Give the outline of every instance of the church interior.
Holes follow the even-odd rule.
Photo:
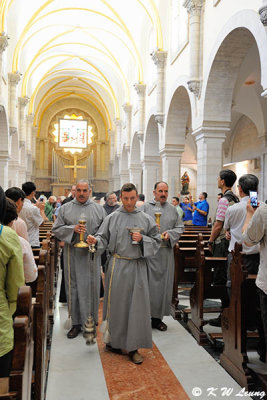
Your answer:
[[[133,182],[146,199],[152,199],[154,183],[163,180],[169,184],[169,200],[182,192],[181,178],[186,171],[190,179],[190,192],[196,202],[201,191],[209,194],[210,218],[214,218],[218,195],[217,179],[220,169],[231,169],[238,177],[250,173],[259,178],[259,200],[265,202],[267,195],[267,0],[40,0],[1,0],[0,6],[0,184],[4,190],[28,181],[34,182],[38,192],[48,196],[68,196],[72,186],[80,179],[88,179],[95,196],[120,189],[124,183]],[[146,361],[140,366],[131,365],[123,355],[107,354],[99,337],[95,346],[86,346],[82,335],[70,342],[66,337],[63,325],[68,309],[59,302],[57,291],[49,366],[41,400],[86,399],[138,400],[230,398],[245,397],[255,399],[263,399],[261,385],[244,386],[221,366],[219,359],[199,344],[186,328],[186,323],[168,316],[168,332],[153,332],[153,351],[145,350]],[[248,367],[267,377],[267,364],[260,363],[254,350],[249,357]],[[190,306],[186,287],[179,297],[179,306],[184,309]],[[251,395],[240,392],[246,386]],[[212,327],[204,326],[208,333]]]

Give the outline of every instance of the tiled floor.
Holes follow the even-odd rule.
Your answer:
[[[82,335],[72,340],[67,339],[63,326],[64,321],[67,316],[66,306],[59,305],[56,310],[48,382],[46,394],[46,400],[101,400],[109,399],[114,400],[172,400],[197,399],[204,400],[215,397],[210,393],[216,394],[216,399],[234,399],[241,389],[240,387],[213,358],[200,346],[196,342],[181,324],[169,317],[164,319],[168,326],[167,332],[153,331],[154,348],[147,350],[141,350],[146,359],[140,367],[131,363],[127,355],[118,355],[106,352],[99,336],[98,345],[86,346]],[[230,396],[223,395],[223,387],[233,391]],[[188,298],[181,298],[182,305]]]

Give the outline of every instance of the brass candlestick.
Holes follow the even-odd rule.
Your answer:
[[[96,328],[94,320],[92,316],[90,315],[84,325],[83,330],[84,328],[83,336],[86,340],[86,344],[88,345],[95,344],[96,342],[95,337],[96,339]]]
[[[132,227],[134,228],[126,228],[128,229],[130,233],[134,233],[138,232],[140,233],[145,229],[137,227]],[[138,245],[140,243],[134,240],[132,240],[132,244],[134,245]]]
[[[89,246],[84,240],[84,232],[80,232],[80,242],[74,245],[74,247],[79,248],[88,248]],[[85,227],[86,221],[86,220],[81,219],[78,221],[80,225],[84,225]]]
[[[160,210],[156,210],[154,213],[155,217],[155,221],[159,228],[160,231],[160,220],[162,213]],[[163,235],[161,233],[161,239],[163,239]]]

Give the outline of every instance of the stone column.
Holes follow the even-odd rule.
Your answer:
[[[156,156],[145,156],[143,162],[142,161],[143,173],[143,193],[145,196],[147,200],[152,199],[153,197],[153,191],[154,185],[159,179],[160,157]]]
[[[169,202],[172,196],[176,196],[180,193],[181,161],[182,155],[184,151],[184,145],[171,145],[167,146],[160,151],[161,158],[162,162],[162,180],[168,183],[169,187]]]
[[[113,161],[115,157],[115,135],[114,131],[110,130],[108,130],[109,139],[110,147],[110,160]]]
[[[132,105],[125,103],[122,107],[125,113],[126,119],[126,150],[129,151],[130,149],[131,140],[132,126]]]
[[[19,110],[19,119],[18,123],[19,135],[20,145],[22,141],[26,146],[27,133],[26,131],[25,114],[25,109],[29,101],[29,98],[27,97],[20,97],[18,98]]]
[[[32,136],[32,178],[33,182],[36,176],[36,146],[38,130],[38,127],[36,127],[32,126],[31,132]]]
[[[7,190],[8,186],[9,188],[8,175],[8,163],[9,159],[8,152],[0,150],[0,183],[3,189],[3,190]]]
[[[0,88],[2,85],[3,67],[3,54],[6,49],[8,45],[8,38],[6,34],[1,34],[0,37]]]
[[[144,84],[136,83],[134,86],[138,96],[138,129],[137,133],[138,139],[142,142],[143,142],[145,126],[145,103],[146,85]]]
[[[201,17],[203,2],[203,0],[185,0],[183,4],[185,8],[187,8],[190,20],[190,30],[189,34],[190,40],[190,79],[188,83],[189,90],[197,96],[201,95],[200,94],[200,58],[201,47],[200,42],[201,34],[200,30],[201,24]]]
[[[208,201],[210,205],[210,211],[209,215],[213,218],[217,202],[217,192],[218,194],[217,181],[218,175],[222,167],[222,146],[225,140],[226,134],[230,128],[226,126],[203,126],[199,128],[192,133],[195,138],[197,146],[197,160],[198,164],[197,175],[197,195],[204,191],[208,193]]]
[[[259,190],[258,188],[259,194],[259,200],[263,201],[267,201],[267,131],[264,136],[261,138],[262,142],[261,149],[262,149],[261,160],[261,170],[259,180]]]
[[[44,139],[44,176],[48,176],[49,164],[49,156],[48,158],[49,152],[49,139],[45,138],[47,139]]]
[[[16,105],[16,93],[17,85],[19,82],[21,78],[21,74],[18,72],[14,72],[16,73],[10,73],[8,74],[9,86],[9,125],[11,130],[17,130],[17,124]]]
[[[157,68],[157,112],[155,116],[155,121],[161,125],[163,125],[164,119],[164,103],[165,81],[165,70],[167,57],[167,53],[166,51],[162,51],[156,50],[157,51],[153,51],[151,55],[154,62]]]
[[[110,161],[109,164],[109,189],[107,190],[112,191],[114,190],[114,161]]]
[[[115,146],[115,152],[119,157],[122,151],[121,144],[122,126],[122,121],[118,119],[115,119],[114,122],[116,126]]]
[[[142,187],[142,166],[137,164],[132,164],[130,165],[129,174],[129,180],[130,182],[135,184],[139,193],[141,193]]]
[[[8,169],[8,178],[10,186],[11,187],[15,186],[18,187],[19,185],[19,176],[18,178],[20,168],[18,160],[11,159],[9,162]]]
[[[128,183],[129,183],[130,180],[129,175],[129,170],[121,170],[120,173],[120,188],[123,184]]]

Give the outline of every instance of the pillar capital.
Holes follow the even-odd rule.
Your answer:
[[[167,51],[155,50],[151,53],[151,55],[152,59],[155,65],[158,67],[164,68],[166,64],[167,56]]]
[[[189,90],[193,93],[198,97],[200,93],[201,87],[201,82],[198,80],[191,80],[187,82]]]
[[[132,110],[132,105],[128,103],[124,103],[122,106],[123,109],[126,114],[130,114]]]
[[[203,0],[185,0],[183,4],[183,5],[187,10],[188,14],[195,16],[195,15],[200,16],[202,9],[203,4]]]
[[[30,100],[30,98],[26,96],[24,97],[18,97],[18,102],[20,107],[26,107],[27,103],[28,104]]]
[[[17,131],[17,127],[9,127],[9,132],[10,136],[12,136],[16,134],[17,134],[18,130]]]
[[[143,96],[145,95],[146,89],[146,84],[138,83],[137,83],[133,85],[138,95]]]
[[[122,121],[121,120],[116,118],[114,121],[114,122],[117,128],[118,127],[122,127]]]
[[[7,47],[8,45],[8,36],[4,33],[3,32],[0,36],[0,53],[3,53]]]
[[[265,0],[263,0],[263,5],[260,7],[259,12],[260,17],[261,21],[264,26],[267,26],[267,1]]]
[[[21,78],[22,73],[21,75],[18,71],[16,72],[8,73],[8,76],[9,84],[13,85],[17,85],[19,82]]]
[[[160,150],[160,156],[163,157],[181,157],[184,151],[184,145],[180,145],[178,144],[176,145],[165,145],[165,147],[161,149]]]
[[[196,142],[203,139],[208,139],[219,140],[223,142],[225,140],[227,132],[231,131],[230,130],[229,122],[225,122],[217,123],[213,121],[212,123],[208,123],[196,129],[192,132],[192,134],[195,138]]]

